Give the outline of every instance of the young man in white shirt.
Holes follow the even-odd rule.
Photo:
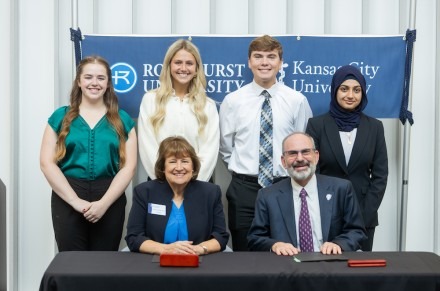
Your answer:
[[[265,140],[273,145],[281,145],[283,138],[293,131],[305,131],[308,119],[312,116],[312,112],[305,96],[289,87],[277,81],[277,75],[283,64],[283,51],[281,43],[271,36],[266,35],[256,38],[250,43],[248,57],[248,65],[253,74],[253,81],[226,96],[220,108],[220,154],[232,175],[232,179],[227,191],[229,228],[232,236],[233,251],[247,251],[247,234],[254,216],[255,200],[259,189],[285,178],[287,174],[279,159],[281,155],[281,147],[273,146],[266,156],[266,162],[271,162],[266,177],[270,183],[266,184],[259,182],[259,176],[262,172],[260,164],[260,131],[262,106],[265,101],[270,103],[271,112],[269,116],[271,123],[271,134]]]

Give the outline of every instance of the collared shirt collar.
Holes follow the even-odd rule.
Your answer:
[[[189,99],[189,93],[188,93],[184,95],[183,100],[184,101],[188,101]],[[181,99],[179,98],[181,97],[176,96],[176,93],[174,89],[172,91],[172,97],[177,98]]]
[[[254,81],[252,83],[252,87],[255,91],[257,95],[260,95],[262,91],[266,90],[267,91],[268,91],[271,96],[275,96],[275,94],[277,90],[278,86],[278,82],[277,82],[269,88],[268,89],[264,88],[259,85]]]
[[[298,184],[295,180],[291,178],[291,182],[293,190],[294,196],[294,197],[299,198],[299,194],[302,188],[304,188],[306,191],[308,195],[309,199],[311,199],[313,200],[315,195],[312,194],[315,193],[316,193],[317,185],[317,181],[315,173],[310,180],[306,185],[305,187],[302,186]]]

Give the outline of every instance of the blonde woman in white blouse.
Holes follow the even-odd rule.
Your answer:
[[[197,180],[208,181],[212,175],[217,162],[219,147],[219,118],[216,103],[205,94],[206,80],[200,54],[196,46],[188,40],[180,39],[173,43],[169,48],[165,56],[160,77],[160,87],[145,94],[141,102],[138,123],[138,129],[139,151],[142,164],[150,179],[156,179],[154,167],[160,142],[170,136],[182,136],[194,147],[201,162],[201,167]]]

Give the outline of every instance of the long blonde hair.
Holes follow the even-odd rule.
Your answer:
[[[199,125],[198,130],[199,134],[203,134],[208,118],[204,111],[205,106],[207,101],[207,97],[205,92],[206,84],[206,80],[201,58],[198,48],[192,42],[182,39],[180,39],[173,43],[168,49],[163,62],[163,65],[159,79],[161,85],[156,90],[156,111],[150,119],[156,135],[164,121],[166,113],[166,105],[173,93],[172,79],[170,65],[172,60],[176,53],[182,49],[192,54],[196,61],[196,75],[190,82],[188,89],[189,102],[193,112],[195,115]]]
[[[106,106],[107,110],[106,116],[109,122],[116,132],[119,140],[119,160],[120,158],[119,168],[122,168],[125,164],[126,157],[125,152],[126,134],[121,120],[119,114],[118,100],[113,86],[110,66],[106,60],[99,56],[88,56],[81,60],[77,68],[75,80],[73,82],[70,97],[70,107],[63,120],[57,143],[55,159],[57,163],[64,158],[66,153],[66,148],[65,141],[70,129],[70,125],[75,118],[79,116],[79,107],[82,101],[82,91],[79,86],[80,78],[83,72],[85,65],[93,63],[103,65],[106,70],[108,83],[106,92],[105,92],[103,97],[105,106]]]

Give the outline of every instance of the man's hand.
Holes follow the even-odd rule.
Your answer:
[[[324,254],[342,254],[342,251],[340,246],[334,243],[330,242],[325,242],[320,248],[321,253]]]
[[[299,249],[295,248],[292,244],[288,243],[281,242],[277,242],[272,246],[271,250],[278,255],[291,256],[295,255],[299,253]]]

